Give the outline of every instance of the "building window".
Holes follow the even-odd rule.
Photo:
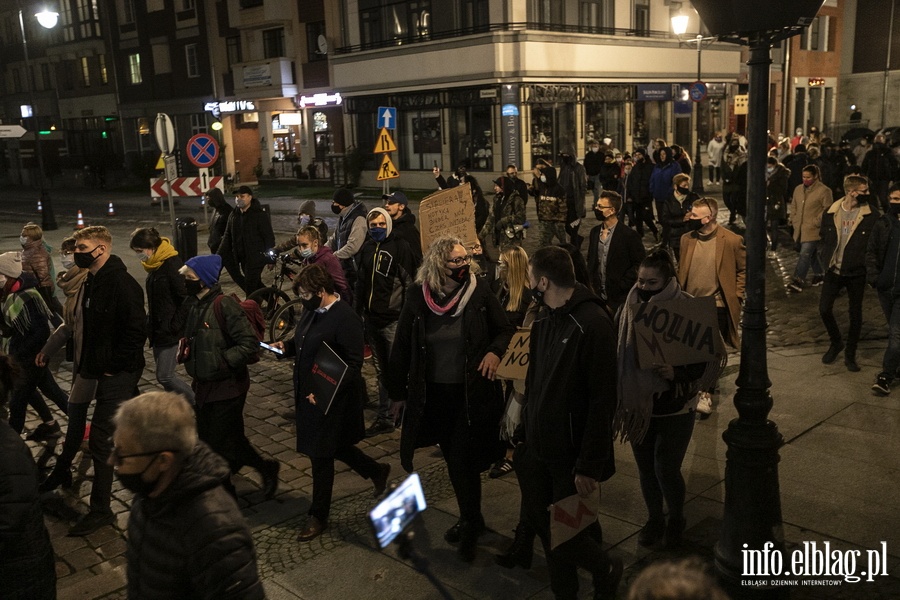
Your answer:
[[[441,135],[440,110],[432,111],[412,111],[402,113],[400,117],[405,126],[397,131],[403,135],[397,142],[401,150],[401,168],[415,170],[429,170],[441,162],[442,137]]]
[[[128,63],[129,83],[133,85],[142,83],[140,55],[138,53],[128,54]]]
[[[13,89],[15,93],[22,93],[22,87],[21,74],[19,69],[12,69],[12,73]]]
[[[63,41],[68,42],[75,40],[75,31],[73,19],[73,13],[71,5],[69,2],[62,2],[59,9],[60,13],[59,20],[62,33]]]
[[[134,0],[123,0],[123,10],[122,14],[123,18],[123,23],[133,23],[135,20],[135,11]]]
[[[80,34],[82,38],[98,37],[101,35],[99,13],[98,0],[77,0],[78,12],[78,17],[80,25]]]
[[[319,47],[318,42],[320,36],[325,36],[325,21],[311,22],[306,24],[307,51],[307,55],[308,62],[323,60],[327,57],[326,53],[321,51]]]
[[[51,81],[49,64],[45,63],[41,63],[40,68],[41,71],[42,87],[45,91],[46,90],[52,89],[52,81]]]
[[[204,134],[208,133],[205,113],[196,113],[190,115],[191,131],[191,135]]]
[[[199,67],[197,44],[187,44],[185,47],[185,52],[187,76],[190,78],[196,78],[200,76]]]
[[[181,6],[183,11],[191,11],[195,10],[195,0],[181,0]]]
[[[284,39],[284,32],[283,28],[264,30],[262,34],[263,42],[264,58],[276,58],[285,56]]]
[[[648,35],[650,30],[650,0],[634,0],[634,9],[633,28],[638,35]]]
[[[810,51],[819,51],[826,52],[832,49],[829,43],[830,18],[824,15],[815,17],[810,25],[801,32],[800,43],[800,49]]]
[[[80,60],[80,67],[82,83],[83,87],[90,87],[90,72],[89,61],[87,57],[82,57]]]
[[[102,85],[108,85],[108,73],[106,63],[105,54],[101,54],[98,56],[100,71],[100,80]]]
[[[615,3],[614,0],[582,0],[580,3],[580,19],[579,23],[582,27],[586,27],[593,31],[604,29],[613,30],[615,25],[614,14]],[[610,34],[614,33],[610,30]]]
[[[462,13],[462,22],[461,24],[463,29],[473,29],[477,30],[489,26],[489,5],[488,0],[463,0]]]
[[[531,0],[531,17],[529,20],[540,25],[565,25],[564,14],[564,3],[557,0]]]
[[[360,31],[361,41],[363,45],[367,45],[379,43],[384,39],[381,26],[381,10],[376,8],[360,11]]]
[[[242,57],[241,39],[239,35],[237,36],[231,36],[226,38],[226,45],[228,66],[232,67],[236,64],[243,62]]]

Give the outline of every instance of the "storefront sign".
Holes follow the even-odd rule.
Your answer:
[[[228,113],[249,112],[254,112],[257,110],[254,101],[227,101],[225,102],[209,102],[204,104],[204,110],[211,113],[216,119],[220,118],[222,114]]]
[[[301,95],[296,97],[295,102],[298,107],[303,108],[310,106],[337,106],[342,104],[342,98],[340,93],[329,94],[325,93],[318,93],[311,96]]]
[[[268,63],[262,65],[246,66],[243,68],[242,77],[243,87],[255,87],[268,86],[272,85],[272,79],[270,66]]]
[[[668,101],[672,99],[672,88],[671,84],[637,84],[637,101]]]
[[[483,89],[479,91],[479,97],[483,99],[486,98],[497,98],[497,90],[492,88],[493,89]]]
[[[504,168],[508,164],[514,165],[524,170],[525,165],[520,164],[520,120],[518,104],[519,100],[519,85],[505,84],[501,86],[502,117],[501,122],[501,138],[503,162],[498,168]]]

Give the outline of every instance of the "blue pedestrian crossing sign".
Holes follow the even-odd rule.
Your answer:
[[[395,107],[379,107],[377,114],[377,128],[380,129],[384,128],[389,129],[397,129],[397,112]]]

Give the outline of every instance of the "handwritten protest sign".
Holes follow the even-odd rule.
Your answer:
[[[628,307],[629,313],[633,321],[639,368],[649,369],[654,364],[668,364],[674,366],[711,361],[725,354],[724,346],[718,327],[715,300],[712,296],[666,301],[635,304]]]
[[[501,359],[496,375],[499,379],[516,380],[524,380],[526,376],[529,362],[530,329],[520,329],[514,335],[506,351]]]
[[[422,246],[423,250],[427,250],[433,240],[443,235],[451,235],[457,237],[463,241],[465,246],[470,249],[477,241],[477,234],[475,230],[475,214],[470,184],[464,184],[453,188],[441,190],[423,199],[419,208],[419,223]]]

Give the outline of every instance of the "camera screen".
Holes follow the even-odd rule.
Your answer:
[[[426,504],[420,479],[418,473],[413,473],[382,501],[370,511],[369,517],[377,542],[381,548],[385,548],[401,533],[405,530],[419,513],[425,510]]]

